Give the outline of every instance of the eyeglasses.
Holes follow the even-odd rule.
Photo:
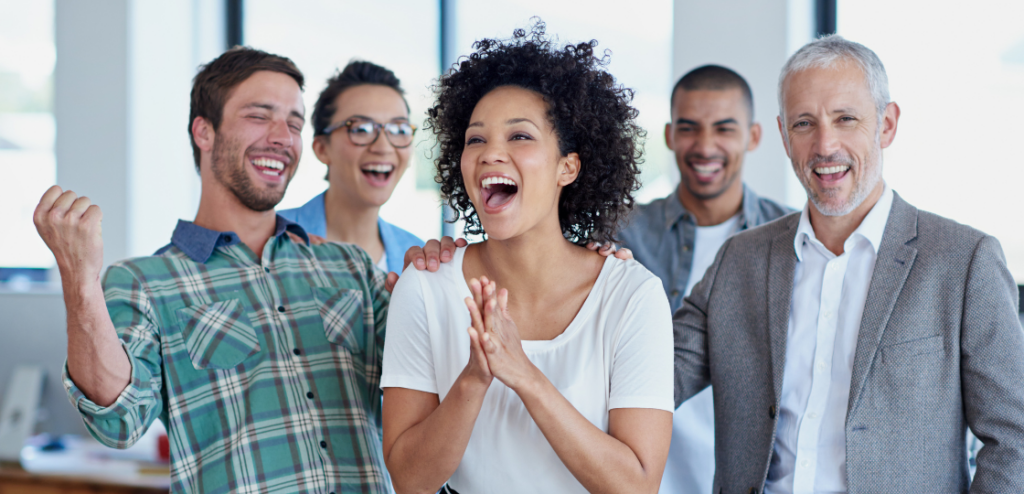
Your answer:
[[[379,137],[382,128],[389,143],[396,148],[404,148],[411,145],[416,128],[416,126],[406,122],[392,122],[378,123],[372,120],[360,118],[352,118],[345,121],[329,126],[323,131],[323,135],[328,135],[343,127],[347,127],[347,134],[351,143],[358,146],[365,146],[372,145]]]

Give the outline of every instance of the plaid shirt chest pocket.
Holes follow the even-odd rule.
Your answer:
[[[364,354],[364,300],[362,291],[335,287],[313,287],[313,295],[323,322],[326,338],[332,343],[340,345],[353,354]]]
[[[178,309],[177,313],[188,354],[196,369],[229,369],[234,368],[261,349],[256,333],[243,309],[244,305],[237,299],[226,299],[206,304],[196,305]]]

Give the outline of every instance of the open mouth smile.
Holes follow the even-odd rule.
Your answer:
[[[387,184],[395,169],[395,165],[387,163],[369,163],[361,166],[360,169],[363,174],[372,186],[383,186]]]
[[[274,178],[280,178],[283,174],[286,167],[285,163],[275,159],[262,157],[249,160],[251,163],[258,172],[263,175]]]
[[[697,162],[689,161],[688,163],[690,167],[695,173],[696,177],[699,182],[706,183],[712,182],[724,169],[724,162],[720,161],[715,161]]]
[[[850,165],[836,165],[832,166],[826,166],[813,168],[813,172],[822,182],[830,183],[839,181],[847,175],[851,167]]]
[[[514,180],[509,177],[500,175],[491,175],[481,179],[480,185],[485,211],[489,213],[499,212],[511,203],[518,190],[518,185]]]

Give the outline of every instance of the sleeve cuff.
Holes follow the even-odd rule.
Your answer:
[[[382,389],[391,387],[402,388],[430,393],[439,394],[436,385],[433,381],[420,378],[416,378],[404,376],[382,376],[380,386]]]
[[[122,342],[122,347],[128,357],[131,368],[131,375],[130,382],[121,392],[115,402],[106,407],[100,406],[91,400],[78,388],[70,377],[67,362],[63,365],[62,378],[63,384],[72,404],[81,413],[101,420],[106,418],[123,417],[136,407],[144,385],[148,387],[149,379],[139,375],[144,368],[137,363],[135,357],[125,349]]]
[[[633,397],[614,397],[609,400],[609,409],[626,408],[637,408],[656,409],[671,412],[675,411],[674,403],[672,398],[639,396]]]

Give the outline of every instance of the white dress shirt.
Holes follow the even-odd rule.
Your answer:
[[[843,254],[837,257],[817,239],[809,219],[809,205],[804,208],[794,241],[797,259],[794,275],[777,435],[765,490],[772,494],[847,493],[845,427],[853,363],[863,311],[878,251],[893,201],[893,192],[886,184],[883,194],[859,226],[844,243]]]

